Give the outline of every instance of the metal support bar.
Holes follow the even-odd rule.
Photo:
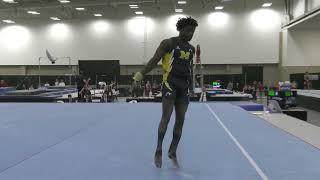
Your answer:
[[[38,77],[39,75],[38,80],[38,88],[42,87],[41,86],[41,60],[47,58],[45,57],[39,57],[38,60],[39,61],[38,68]],[[69,65],[70,74],[69,75],[69,83],[71,86],[72,82],[72,77],[73,73],[71,63],[71,57],[60,57],[60,59],[68,59]]]

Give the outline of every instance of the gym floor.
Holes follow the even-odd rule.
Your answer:
[[[229,103],[191,103],[187,115],[182,139],[178,149],[178,158],[181,167],[177,170],[168,159],[165,152],[163,158],[163,169],[154,168],[153,159],[157,135],[157,128],[161,114],[161,103],[143,103],[131,104],[127,103],[105,104],[12,104],[0,104],[0,112],[2,116],[0,120],[0,179],[9,180],[21,180],[26,178],[35,180],[106,179],[186,179],[247,179],[291,179],[315,179],[320,176],[318,169],[320,165],[320,151],[316,148],[255,115]],[[172,118],[164,143],[164,151],[166,152],[171,141],[174,118]]]

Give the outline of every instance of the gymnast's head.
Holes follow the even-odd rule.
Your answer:
[[[196,28],[198,26],[198,22],[194,19],[191,17],[187,17],[183,18],[180,18],[177,23],[176,25],[177,29],[178,32],[179,30],[179,37],[184,41],[191,41],[192,38]]]

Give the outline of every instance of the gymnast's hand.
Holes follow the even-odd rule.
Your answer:
[[[194,95],[194,90],[192,89],[188,89],[188,95],[189,97],[193,97]]]
[[[136,72],[133,78],[135,82],[136,81],[141,81],[143,78],[143,74],[140,72]]]

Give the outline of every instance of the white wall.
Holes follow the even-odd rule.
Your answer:
[[[289,30],[286,37],[285,35],[284,38],[284,42],[286,38],[287,39],[287,43],[284,47],[282,63],[283,66],[320,66],[320,50],[319,52],[320,46],[320,30],[318,29],[296,29],[294,30]]]
[[[309,0],[309,9],[312,10],[318,8],[320,8],[320,0]]]
[[[320,0],[308,0],[307,3],[307,7],[306,4],[306,0],[292,0],[292,12],[293,18],[296,18],[303,15],[305,12],[305,10],[309,12],[316,9],[320,7]]]
[[[294,0],[290,1],[292,2],[292,12],[293,18],[296,18],[304,14],[305,10],[305,0]]]
[[[162,39],[177,35],[175,28],[177,17],[167,16],[159,17],[148,17],[147,22],[147,27],[144,27],[146,21],[140,18],[124,19],[102,19],[97,22],[97,20],[73,20],[60,22],[64,24],[57,25],[52,22],[34,21],[29,21],[8,30],[8,26],[1,24],[0,29],[0,55],[1,53],[0,65],[33,65],[38,64],[38,58],[45,55],[45,49],[48,48],[54,56],[69,56],[73,59],[72,64],[77,64],[77,60],[103,60],[107,59],[114,60],[120,60],[121,65],[127,65],[142,64],[147,61],[152,57],[154,51]],[[279,32],[281,24],[282,8],[260,10],[258,6],[245,11],[235,10],[226,10],[222,13],[201,13],[201,15],[194,15],[199,21],[200,25],[195,34],[192,44],[200,44],[202,49],[202,61],[206,64],[236,64],[267,63],[277,63],[279,59]],[[67,58],[60,61],[60,64],[68,64]],[[97,26],[100,27],[99,33],[93,28]],[[48,64],[46,60],[42,60],[41,64]],[[147,39],[145,48],[143,41]],[[147,30],[146,37],[144,31]]]

